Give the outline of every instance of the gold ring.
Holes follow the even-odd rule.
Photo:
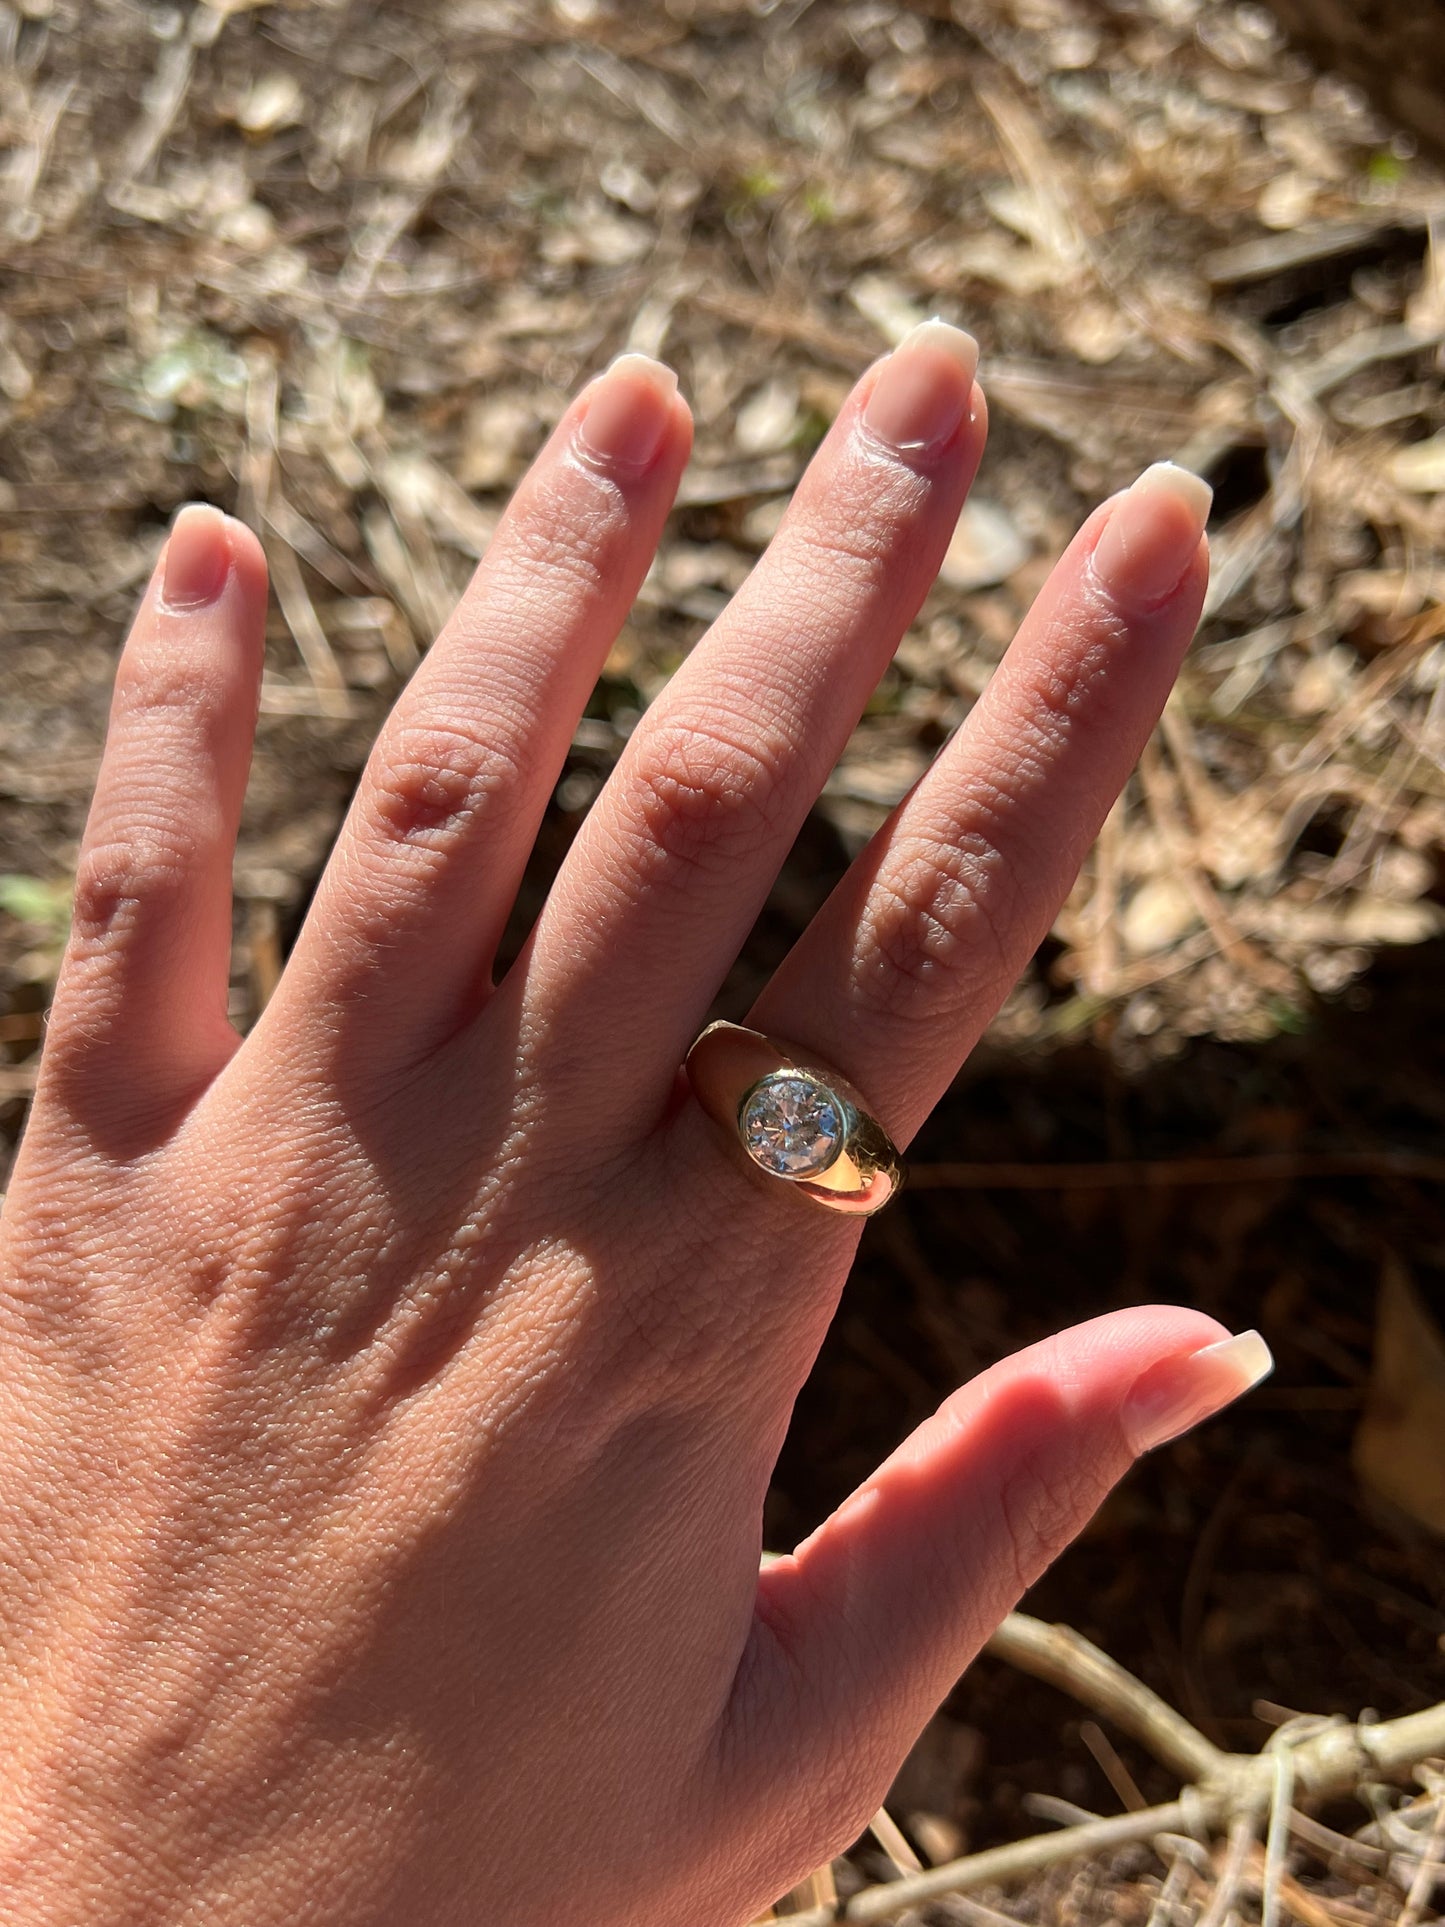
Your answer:
[[[901,1156],[880,1123],[868,1112],[856,1090],[836,1073],[808,1062],[784,1042],[748,1028],[721,1021],[707,1026],[688,1051],[685,1066],[692,1089],[705,1112],[736,1142],[754,1169],[789,1183],[814,1201],[834,1211],[866,1216],[880,1209],[898,1190],[905,1174]]]

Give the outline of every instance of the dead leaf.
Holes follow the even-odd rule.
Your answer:
[[[1356,1429],[1352,1453],[1355,1471],[1364,1486],[1377,1498],[1431,1531],[1445,1536],[1445,1337],[1402,1263],[1392,1256],[1386,1263],[1380,1285],[1373,1368],[1365,1410]]]
[[[799,396],[797,382],[776,376],[758,389],[740,405],[736,418],[735,441],[744,454],[756,456],[771,453],[787,447],[793,438],[797,423]]]
[[[1152,956],[1175,945],[1184,934],[1198,923],[1198,911],[1192,896],[1175,875],[1162,875],[1146,879],[1133,894],[1117,919],[1119,936],[1128,954],[1137,957]]]
[[[271,134],[283,127],[294,125],[303,119],[305,111],[305,96],[295,76],[282,71],[257,77],[231,116],[244,133],[258,137]]]
[[[961,514],[939,572],[942,580],[954,588],[969,591],[1002,583],[1029,558],[1032,547],[1011,516],[998,504],[975,495],[971,497]]]
[[[1412,492],[1427,494],[1438,493],[1445,489],[1445,433],[1438,433],[1425,441],[1408,444],[1398,449],[1386,463],[1387,471],[1397,487]]]

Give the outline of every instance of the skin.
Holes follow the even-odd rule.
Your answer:
[[[963,419],[934,445],[892,449],[862,419],[888,361],[866,373],[818,454],[767,557],[640,724],[564,865],[524,955],[494,987],[491,957],[580,710],[648,564],[691,445],[686,405],[627,363],[578,397],[522,485],[474,582],[385,725],[278,993],[244,1043],[225,1018],[231,862],[260,684],[266,573],[256,539],[210,511],[187,511],[125,646],[34,1108],[0,1227],[0,1728],[7,1736],[0,1875],[10,1927],[362,1924],[741,1923],[858,1834],[921,1726],[1003,1612],[1089,1517],[1141,1443],[1130,1404],[1225,1334],[1198,1313],[1146,1306],[1076,1328],[965,1385],[806,1545],[759,1576],[761,1503],[792,1405],[838,1299],[859,1228],[750,1171],[691,1100],[677,1068],[828,770],[935,574],[984,445],[985,405],[964,364],[925,341],[907,351],[922,405]],[[1041,938],[1156,717],[1196,623],[1208,567],[1197,519],[1155,495],[1106,503],[1079,532],[971,719],[846,877],[748,1020],[839,1066],[906,1145]],[[662,408],[655,453],[621,430]],[[180,594],[204,572],[208,543],[219,595]]]

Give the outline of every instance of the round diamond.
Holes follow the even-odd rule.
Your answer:
[[[772,1174],[795,1179],[821,1174],[837,1159],[847,1131],[841,1103],[826,1087],[806,1076],[780,1071],[763,1080],[748,1097],[739,1115],[743,1142],[749,1154],[760,1167]]]

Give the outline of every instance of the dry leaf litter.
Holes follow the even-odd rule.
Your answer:
[[[377,725],[485,548],[508,494],[578,382],[625,346],[672,359],[697,411],[697,453],[655,567],[582,725],[552,813],[557,835],[576,825],[638,715],[751,568],[851,379],[916,320],[936,311],[979,334],[994,425],[988,461],[936,587],[826,789],[822,819],[855,850],[968,713],[1050,565],[1092,503],[1160,456],[1194,465],[1216,484],[1214,587],[1201,636],[1161,729],[1100,840],[1040,962],[995,1025],[994,1046],[1091,1038],[1145,1068],[1193,1036],[1261,1042],[1295,1031],[1312,999],[1347,994],[1373,952],[1440,932],[1445,554],[1445,183],[1349,86],[1291,54],[1267,12],[1188,0],[955,0],[955,5],[447,0],[409,10],[344,0],[172,5],[123,0],[0,2],[0,687],[2,1102],[12,1132],[24,1111],[119,639],[175,505],[198,494],[236,509],[263,531],[276,588],[256,767],[239,858],[234,1014],[244,1025],[264,1001]],[[1344,1373],[1362,1486],[1427,1520],[1438,1503],[1440,1458],[1421,1403],[1439,1370],[1432,1311],[1387,1261],[1372,1386],[1359,1385],[1359,1317],[1300,1318],[1313,1285],[1282,1275],[1263,1320]],[[911,1921],[1179,1923],[1253,1920],[1270,1905],[1264,1867],[1223,1841],[1178,1838],[1071,1863],[1013,1892],[935,1901]],[[1306,1815],[1275,1901],[1306,1927],[1413,1926],[1435,1914],[1441,1786],[1428,1772],[1417,1792],[1364,1788],[1375,1815],[1353,1842]],[[881,1828],[793,1903],[796,1910],[967,1848],[982,1820],[980,1727],[940,1717],[894,1791],[909,1834]],[[1339,1572],[1200,1605],[1227,1549],[1211,1515],[1188,1576],[1196,1598],[1183,1682],[1257,1640],[1289,1670],[1278,1612],[1316,1629]],[[892,1285],[950,1375],[1024,1335],[992,1285],[966,1279],[948,1304],[912,1232],[944,1199],[887,1232]],[[1384,1647],[1363,1657],[1395,1698],[1418,1696],[1441,1625],[1413,1588],[1440,1555],[1395,1549],[1358,1521],[1361,1586],[1411,1628],[1411,1683]],[[890,1329],[842,1321],[838,1342],[906,1407],[931,1398],[896,1315]],[[1211,1469],[1207,1446],[1132,1490],[1164,1552]],[[1267,1455],[1258,1530],[1273,1541],[1299,1528],[1296,1471]],[[983,1669],[968,1687],[997,1759],[1023,1693]],[[1260,1241],[1269,1209],[1236,1194],[1220,1216],[1234,1256]],[[982,1200],[969,1207],[976,1264],[1022,1235]],[[1080,1729],[1121,1801],[1148,1767]],[[1117,1516],[1081,1555],[1102,1578],[1140,1533]],[[1391,1427],[1411,1433],[1418,1481],[1401,1480]],[[1035,1818],[1067,1820],[1069,1801],[1024,1795]],[[1320,1222],[1338,1240],[1350,1220],[1328,1200]]]

